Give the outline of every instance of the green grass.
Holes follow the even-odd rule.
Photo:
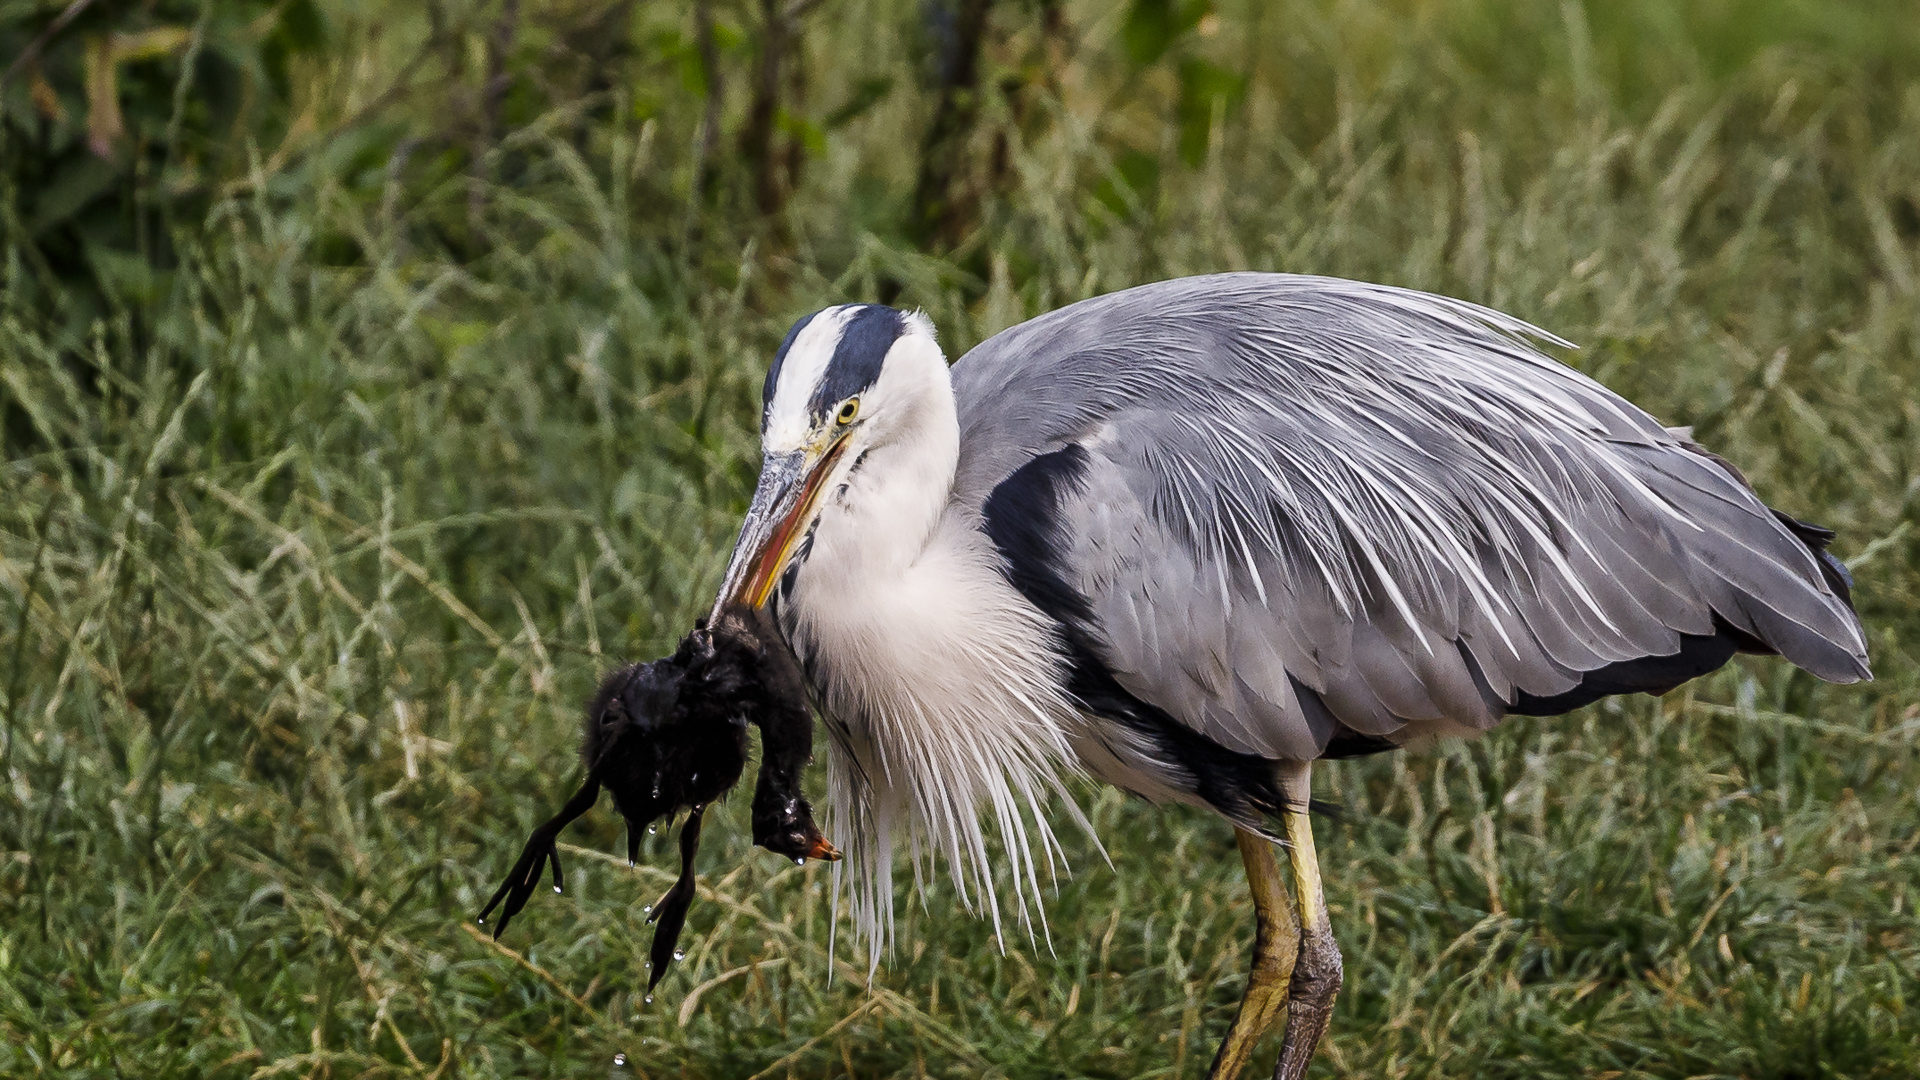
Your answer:
[[[827,302],[889,294],[930,311],[955,354],[999,327],[1080,297],[1170,275],[1243,267],[1337,274],[1435,290],[1497,305],[1583,344],[1566,358],[1738,463],[1774,506],[1839,529],[1879,681],[1828,688],[1776,661],[1745,660],[1668,698],[1612,701],[1560,719],[1514,720],[1479,741],[1324,767],[1317,792],[1346,811],[1316,826],[1348,972],[1319,1077],[1906,1077],[1920,1072],[1920,332],[1920,38],[1898,5],[1768,2],[1524,5],[1406,0],[1229,5],[1150,69],[1127,67],[1118,15],[1092,3],[1067,8],[1077,44],[1051,88],[991,86],[982,109],[982,160],[1001,137],[1006,163],[973,242],[940,256],[899,239],[928,101],[912,87],[915,4],[845,0],[808,17],[805,116],[818,123],[878,74],[900,87],[815,146],[801,188],[773,223],[745,217],[732,172],[707,210],[690,201],[694,123],[682,11],[636,8],[620,87],[512,117],[472,247],[457,235],[471,207],[463,166],[424,168],[390,199],[380,169],[398,139],[435,123],[434,103],[397,98],[372,120],[344,126],[354,58],[394,78],[420,28],[329,6],[331,59],[294,65],[320,132],[290,153],[233,147],[253,181],[214,193],[206,217],[172,222],[173,259],[95,265],[101,305],[88,308],[21,222],[34,193],[7,189],[0,285],[0,774],[0,1074],[105,1077],[603,1076],[623,1051],[635,1076],[1202,1076],[1242,985],[1252,917],[1227,827],[1207,816],[1080,790],[1113,862],[1064,831],[1073,869],[1049,901],[1050,939],[995,941],[946,888],[900,898],[901,944],[870,987],[846,945],[834,962],[826,876],[749,847],[743,798],[716,808],[683,963],[645,1003],[645,917],[673,867],[665,832],[629,872],[610,809],[575,827],[567,896],[538,895],[498,949],[467,926],[530,830],[571,790],[577,708],[603,668],[666,651],[710,597],[757,465],[754,420],[763,366],[791,318]],[[1183,164],[1175,61],[1185,56],[1250,75],[1244,97],[1217,110],[1200,166]],[[1040,49],[1028,7],[1006,6],[991,62],[1009,72]],[[443,23],[484,27],[492,9],[443,6]],[[727,52],[736,89],[750,68],[744,44]],[[426,66],[435,85],[479,76]]]

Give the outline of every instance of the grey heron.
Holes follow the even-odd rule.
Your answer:
[[[862,303],[831,307],[798,321],[775,354],[764,386],[762,471],[714,608],[768,609],[801,665],[829,733],[830,823],[843,850],[851,911],[876,961],[890,933],[894,851],[943,860],[960,895],[1001,918],[986,818],[1021,917],[1038,911],[1037,865],[1060,855],[1042,810],[1056,802],[1085,824],[1061,784],[1075,770],[1153,800],[1208,807],[1232,824],[1257,911],[1254,957],[1245,996],[1215,1059],[1213,1076],[1237,1075],[1261,1034],[1287,1013],[1276,1077],[1300,1078],[1327,1026],[1342,974],[1307,816],[1312,763],[1486,730],[1507,714],[1556,715],[1614,693],[1662,693],[1743,653],[1777,654],[1830,682],[1871,678],[1845,567],[1824,550],[1833,534],[1767,508],[1732,465],[1539,349],[1554,336],[1487,307],[1403,289],[1313,276],[1230,274],[1164,281],[1079,302],[998,333],[949,366],[925,316]],[[1272,854],[1277,842],[1291,864],[1291,898]]]

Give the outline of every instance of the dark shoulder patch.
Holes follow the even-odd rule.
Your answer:
[[[1076,443],[1032,459],[997,485],[983,504],[984,529],[1006,562],[1008,576],[1014,587],[1049,616],[1062,623],[1084,625],[1092,620],[1091,604],[1066,579],[1064,570],[1065,542],[1059,512],[1064,498],[1083,489],[1089,462],[1087,451]]]
[[[861,305],[853,310],[846,320],[838,343],[820,384],[809,403],[811,411],[822,414],[844,400],[865,390],[878,379],[888,350],[907,331],[906,315],[895,309],[879,305]]]
[[[779,375],[786,357],[796,339],[820,312],[814,312],[801,318],[791,327],[777,351],[767,373],[763,388],[763,424],[767,411],[771,406],[774,397]]]
[[[1227,749],[1123,688],[1105,662],[1105,642],[1095,624],[1091,602],[1067,580],[1064,563],[1067,548],[1059,513],[1064,499],[1083,490],[1089,465],[1089,453],[1080,445],[1073,445],[1035,457],[996,486],[983,505],[984,529],[1004,559],[1007,578],[1022,595],[1054,620],[1068,663],[1068,691],[1087,711],[1120,725],[1153,749],[1173,780],[1237,822],[1254,825],[1289,808],[1278,784],[1274,761]]]

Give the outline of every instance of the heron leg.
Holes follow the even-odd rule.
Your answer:
[[[1310,765],[1289,766],[1283,780],[1291,805],[1283,816],[1300,922],[1299,952],[1291,974],[1288,1015],[1282,1048],[1274,1075],[1275,1080],[1301,1080],[1330,1022],[1334,1001],[1342,981],[1342,960],[1330,926],[1308,813]]]
[[[1209,1080],[1232,1080],[1241,1072],[1262,1036],[1272,1027],[1288,997],[1300,935],[1273,852],[1273,843],[1257,833],[1236,828],[1235,837],[1245,867],[1256,916],[1256,936],[1248,983],[1235,1018],[1220,1046],[1209,1073]]]

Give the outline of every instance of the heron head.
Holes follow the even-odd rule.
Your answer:
[[[797,321],[776,353],[763,390],[761,475],[715,605],[715,615],[731,603],[761,608],[802,549],[828,495],[858,466],[867,451],[913,433],[925,420],[923,405],[938,398],[935,386],[950,399],[947,367],[927,317],[878,305],[850,304],[825,309]]]

